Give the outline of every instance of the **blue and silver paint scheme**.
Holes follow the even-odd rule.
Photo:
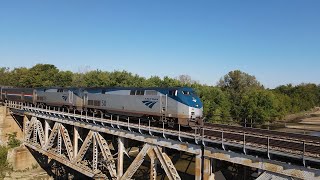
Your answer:
[[[85,108],[96,109],[101,109],[110,113],[121,114],[138,117],[146,116],[153,117],[160,117],[164,116],[170,119],[176,119],[179,124],[187,126],[191,124],[198,124],[202,119],[203,106],[201,101],[197,95],[194,92],[192,88],[182,87],[176,88],[92,88],[84,89],[84,104]]]
[[[203,107],[201,100],[199,98],[194,92],[192,88],[185,87],[167,88],[95,88],[39,88],[33,89],[29,88],[4,88],[2,87],[0,92],[2,100],[8,100],[53,106],[60,107],[65,107],[69,109],[104,111],[109,113],[120,114],[137,117],[146,117],[165,122],[169,124],[173,122],[186,126],[190,126],[202,123]]]
[[[83,103],[82,93],[81,92],[82,90],[78,88],[37,88],[34,94],[34,99],[37,104],[44,104],[52,106],[64,106],[70,108],[75,108],[79,110],[82,109]]]

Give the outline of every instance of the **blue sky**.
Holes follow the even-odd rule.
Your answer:
[[[194,79],[203,83],[215,85],[219,79],[230,71],[238,69],[256,76],[261,83],[270,88],[289,83],[298,84],[304,82],[320,83],[320,0],[267,0],[263,1],[251,0],[237,1],[219,0],[158,0],[116,0],[112,1],[104,0],[69,0],[65,1],[33,0],[2,0],[0,4],[0,66],[11,67],[32,66],[38,63],[51,63],[63,70],[70,70],[75,72],[85,69],[98,69],[110,71],[117,70],[126,70],[147,77],[152,75],[176,77],[182,74],[188,74]]]

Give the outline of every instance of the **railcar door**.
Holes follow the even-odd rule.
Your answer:
[[[73,104],[73,91],[69,90],[68,100],[70,104]]]
[[[89,105],[87,103],[88,99],[88,95],[87,92],[85,92],[83,98],[83,105],[85,106]]]
[[[37,90],[35,88],[33,91],[33,104],[36,104],[37,100]]]
[[[23,90],[21,93],[21,101],[24,101],[25,99],[25,92]]]
[[[168,105],[167,103],[168,97],[166,93],[166,95],[160,94],[160,106],[161,120],[162,122],[166,122],[167,113],[167,109]]]

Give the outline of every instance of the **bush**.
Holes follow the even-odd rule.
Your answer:
[[[7,158],[8,148],[4,146],[0,146],[0,179],[4,178],[5,176],[5,171],[9,170],[9,165],[7,161]]]
[[[9,148],[13,148],[17,147],[21,145],[21,141],[17,139],[16,140],[17,134],[17,132],[12,132],[14,133],[6,134],[6,135],[8,138],[8,146]]]

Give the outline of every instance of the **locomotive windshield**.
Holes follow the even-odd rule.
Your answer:
[[[187,95],[197,96],[196,92],[194,91],[182,91],[182,94]]]

